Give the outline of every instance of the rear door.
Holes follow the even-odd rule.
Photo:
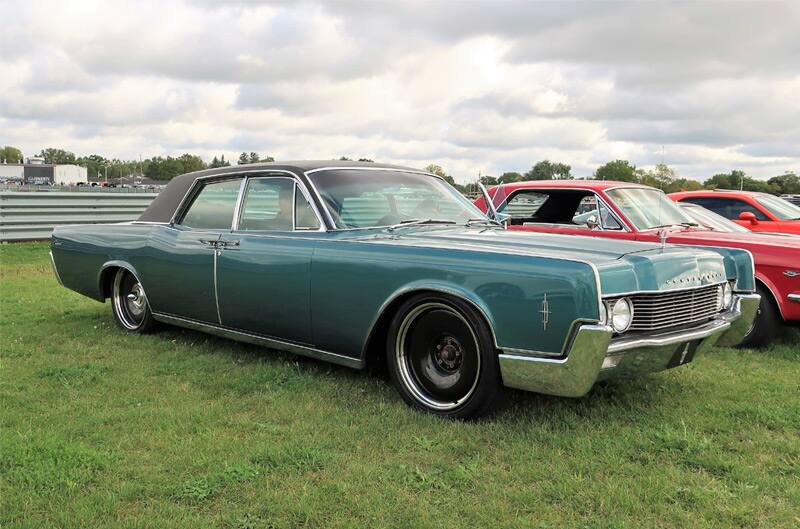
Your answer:
[[[217,258],[215,249],[222,234],[230,232],[242,179],[238,178],[202,182],[193,191],[194,195],[188,206],[173,225],[158,228],[151,238],[146,261],[147,275],[159,286],[146,291],[153,311],[207,323],[219,324],[215,290],[215,267]]]
[[[307,197],[292,176],[269,175],[249,178],[245,186],[238,219],[232,232],[221,237],[217,266],[217,291],[221,320],[224,326],[296,343],[311,344],[310,276],[312,256],[316,245],[323,234],[320,222]]]

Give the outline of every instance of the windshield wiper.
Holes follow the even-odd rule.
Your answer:
[[[683,222],[685,223],[680,223],[666,224],[654,226],[646,228],[650,230],[655,229],[675,227],[677,226],[682,227],[699,227],[699,224],[690,222]]]
[[[432,219],[413,219],[402,221],[401,222],[387,227],[386,229],[389,231],[393,231],[398,228],[414,226],[421,225],[444,224],[456,224],[456,222],[454,221],[438,219]]]
[[[466,221],[465,226],[471,226],[477,224],[497,226],[503,226],[503,224],[497,220],[486,218],[471,218]]]

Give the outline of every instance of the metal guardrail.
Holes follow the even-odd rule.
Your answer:
[[[136,220],[158,193],[45,192],[0,192],[0,241],[15,241],[48,239],[56,225],[113,223]]]

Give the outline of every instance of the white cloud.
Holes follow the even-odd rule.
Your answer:
[[[684,175],[699,178],[738,167],[763,178],[800,167],[800,44],[795,25],[800,16],[798,3],[654,3],[418,2],[282,2],[142,1],[29,2],[12,0],[3,12],[9,23],[0,34],[0,126],[3,141],[31,154],[50,146],[123,158],[195,152],[207,158],[252,150],[282,159],[350,156],[420,166],[436,161],[462,180],[512,170],[525,170],[543,157],[572,164],[575,174],[587,175],[607,160],[624,157],[644,167],[664,160]]]

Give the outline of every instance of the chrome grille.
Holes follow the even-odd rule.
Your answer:
[[[630,295],[634,308],[634,316],[630,331],[654,331],[693,324],[707,321],[715,317],[719,312],[717,304],[717,297],[722,285],[718,284],[693,289],[670,292],[640,294]]]

